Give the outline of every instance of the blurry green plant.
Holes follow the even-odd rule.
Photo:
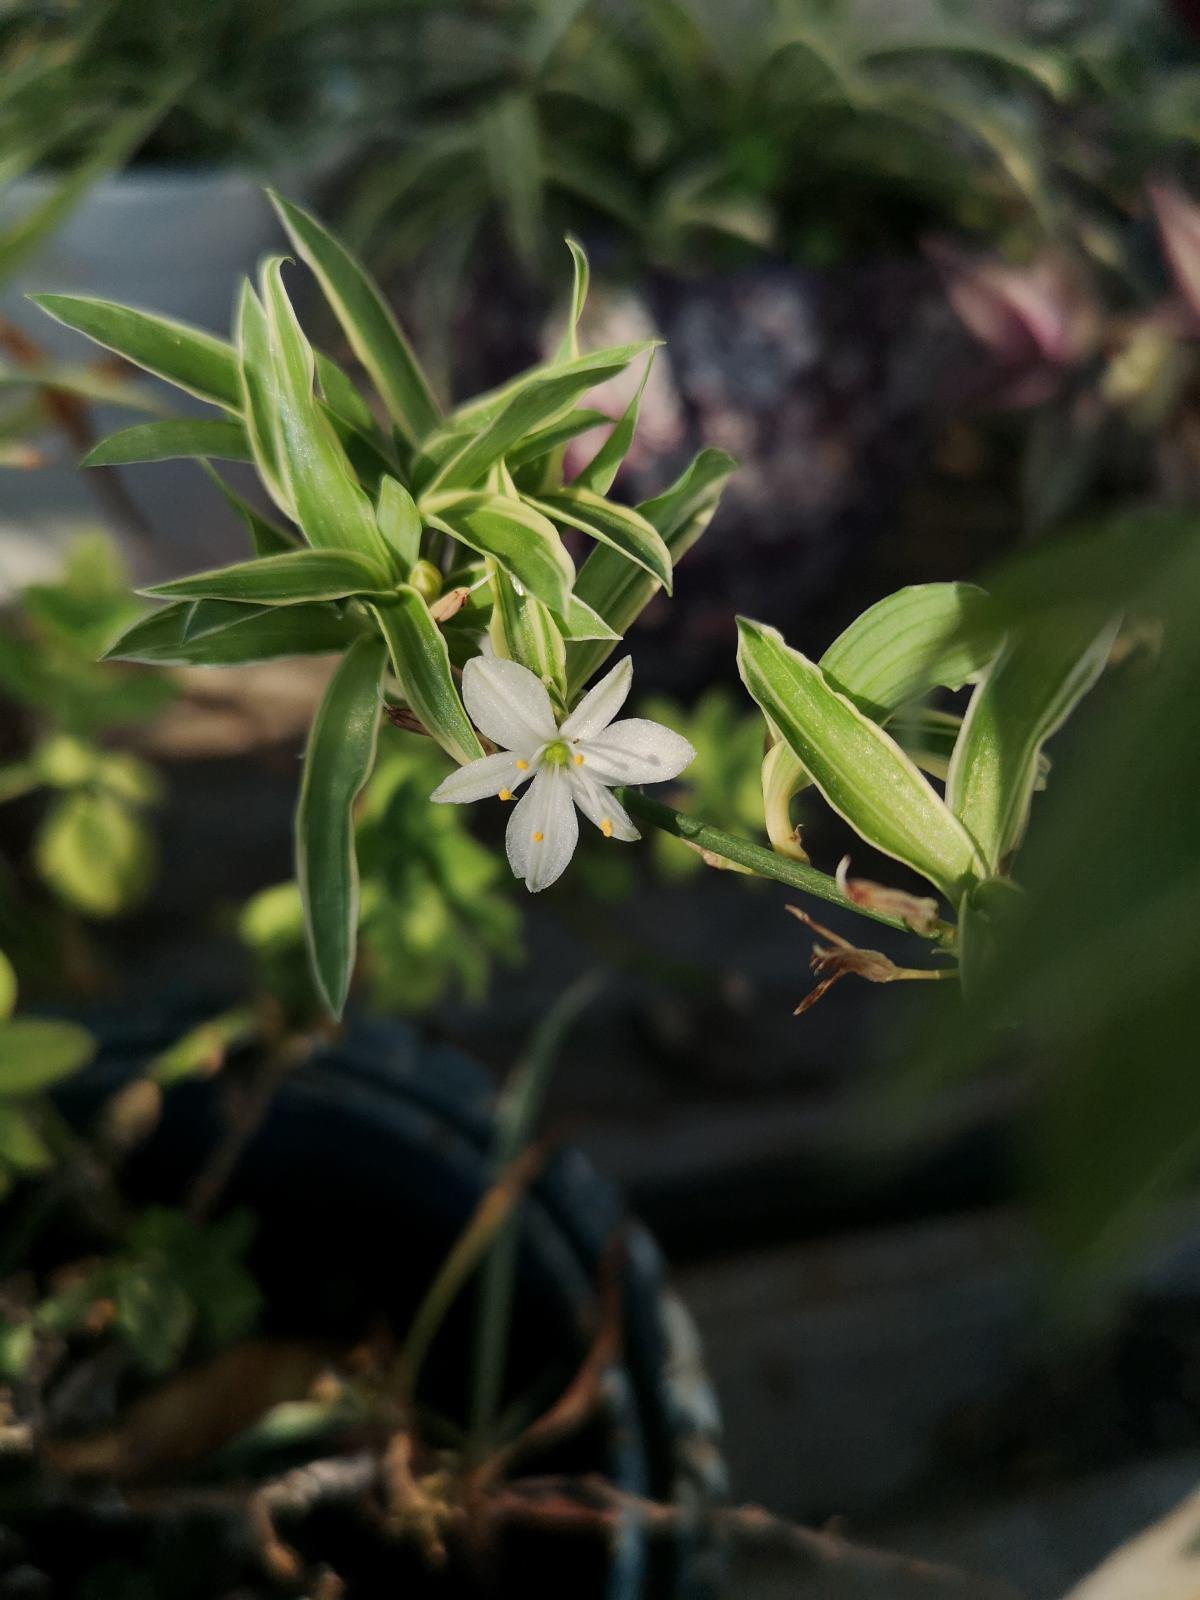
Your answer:
[[[10,1321],[0,1314],[0,1378],[10,1382],[20,1378],[33,1360],[41,1340],[61,1341],[84,1332],[110,1334],[145,1376],[160,1377],[174,1370],[186,1356],[199,1359],[243,1338],[255,1328],[262,1305],[261,1293],[243,1261],[253,1238],[254,1220],[248,1212],[238,1210],[202,1227],[181,1211],[156,1206],[133,1216],[114,1252],[76,1270],[64,1287],[54,1290]]]
[[[156,849],[145,815],[160,797],[156,771],[131,753],[106,749],[102,738],[112,727],[139,725],[165,708],[174,692],[163,674],[131,671],[97,662],[97,656],[141,610],[128,591],[128,576],[112,544],[101,534],[79,537],[68,551],[60,579],[30,585],[22,592],[19,611],[0,632],[0,692],[27,713],[33,739],[26,755],[0,766],[0,803],[44,789],[50,797],[34,838],[33,863],[40,878],[65,904],[89,917],[108,918],[128,909],[145,893],[153,878]]]
[[[1021,509],[1027,528],[1037,532],[1106,500],[1149,492],[1179,502],[1200,494],[1200,466],[1195,445],[1200,371],[1200,206],[1174,183],[1159,181],[1149,187],[1148,204],[1134,197],[1139,212],[1152,211],[1157,226],[1158,258],[1147,248],[1141,217],[1108,234],[1103,260],[1094,259],[1085,218],[1064,209],[1058,244],[1024,265],[962,250],[945,240],[929,241],[928,252],[943,276],[951,304],[990,362],[974,396],[979,410],[1019,419]]]
[[[0,12],[0,70],[6,89],[0,105],[0,148],[7,164],[50,169],[93,159],[122,119],[141,118],[146,122],[125,153],[134,160],[180,165],[231,160],[272,166],[296,160],[298,142],[307,138],[314,149],[330,138],[340,110],[334,96],[336,71],[347,67],[352,54],[354,16],[365,9],[345,0],[205,0],[202,5],[184,6],[157,0],[13,0]]]
[[[55,1162],[53,1133],[55,1124],[44,1097],[47,1090],[86,1065],[95,1050],[91,1037],[77,1025],[57,1020],[12,1017],[17,997],[17,978],[6,956],[0,951],[0,1199],[8,1193],[15,1181],[46,1170]]]
[[[0,288],[52,235],[98,179],[122,165],[165,109],[166,100],[158,93],[126,111],[113,111],[95,130],[86,150],[63,159],[52,179],[22,195],[19,180],[38,170],[71,119],[63,117],[61,105],[48,99],[45,110],[54,114],[44,125],[27,125],[17,109],[23,89],[38,85],[40,72],[51,65],[37,50],[30,56],[4,44],[5,17],[0,17],[0,73],[7,91],[0,98]],[[25,332],[0,317],[0,468],[33,468],[44,464],[39,439],[49,430],[61,431],[77,447],[88,435],[85,407],[94,400],[150,413],[159,407],[146,388],[101,365],[92,368],[47,359]]]
[[[529,272],[543,272],[555,239],[568,227],[615,236],[635,262],[693,270],[754,248],[823,264],[852,248],[888,248],[934,222],[987,226],[1033,211],[1045,220],[1043,129],[1047,108],[1069,96],[1073,82],[1065,56],[945,13],[931,23],[890,16],[882,26],[864,26],[854,6],[837,0],[758,0],[736,8],[706,0],[524,0],[501,11],[448,4],[424,8],[423,26],[401,60],[380,58],[381,127],[393,106],[392,158],[373,161],[348,225],[355,240],[388,267],[422,258],[432,281],[455,280],[469,254],[498,220],[512,252]]]
[[[1200,682],[1200,544],[1197,511],[1134,506],[1082,524],[1013,558],[989,578],[994,618],[1019,636],[1067,639],[1083,608],[1125,612],[1131,644],[1072,732],[1022,859],[1023,898],[991,921],[988,958],[979,968],[968,1009],[941,1014],[936,1034],[926,1025],[904,1031],[889,1072],[916,1095],[910,1110],[920,1117],[931,1087],[1008,1062],[1018,1072],[1026,1103],[1022,1170],[1046,1236],[1072,1271],[1048,1284],[1066,1318],[1085,1319],[1167,1220],[1166,1204],[1200,1171],[1200,1089],[1196,1073],[1197,929],[1200,925],[1200,857],[1194,799],[1200,779],[1200,742],[1180,731],[1180,707],[1194,704]]]
[[[647,341],[580,355],[575,331],[589,282],[586,259],[577,245],[570,319],[555,357],[497,389],[444,414],[383,298],[357,262],[307,213],[280,199],[279,212],[372,382],[387,421],[381,421],[341,369],[310,346],[291,307],[278,258],[265,262],[258,291],[247,281],[239,298],[235,344],[130,308],[77,296],[36,296],[53,316],[217,408],[216,418],[141,424],[105,440],[87,459],[95,465],[184,456],[252,460],[284,523],[267,519],[215,480],[243,514],[256,552],[251,561],[159,585],[152,593],[170,602],[126,630],[109,656],[154,664],[226,664],[308,653],[344,652],[310,733],[296,824],[297,874],[316,981],[333,1015],[342,1011],[354,958],[359,900],[352,808],[373,767],[385,685],[400,698],[388,714],[426,732],[460,765],[485,754],[463,705],[454,669],[479,655],[485,632],[495,653],[528,669],[562,716],[660,587],[671,588],[673,564],[703,532],[733,463],[719,451],[704,451],[671,489],[634,510],[606,498],[637,424],[636,396],[593,459],[568,484],[562,480],[563,444],[605,418],[577,404],[590,388],[649,352]],[[577,573],[560,531],[592,541],[591,552]]]
[[[1072,61],[1077,89],[1075,113],[1063,133],[1062,163],[1093,203],[1101,193],[1137,192],[1151,174],[1176,168],[1180,159],[1194,160],[1200,140],[1200,29],[1188,0],[1067,0],[1026,9],[1025,24],[1037,42],[1065,51]]]

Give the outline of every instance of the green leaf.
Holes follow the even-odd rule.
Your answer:
[[[24,1110],[0,1103],[0,1166],[19,1173],[31,1173],[43,1170],[52,1164],[53,1158],[33,1118]],[[0,1049],[3,1045],[3,1035],[0,1031]],[[4,1070],[0,1059],[0,1071]]]
[[[328,549],[297,549],[161,583],[144,592],[155,597],[227,600],[247,604],[289,604],[340,599],[353,595],[382,592],[388,588],[388,577],[375,562],[350,550]]]
[[[315,274],[356,356],[367,370],[393,421],[410,444],[418,441],[438,426],[441,414],[412,349],[378,289],[359,262],[310,214],[272,192],[270,196],[299,254]]]
[[[590,281],[590,269],[586,253],[578,241],[568,234],[565,241],[572,258],[573,270],[573,284],[567,326],[555,353],[555,360],[562,361],[576,359],[580,355],[578,335],[578,327],[586,302]]]
[[[985,873],[982,861],[968,834],[912,762],[886,732],[831,686],[818,666],[787,646],[777,631],[739,617],[739,670],[749,693],[778,730],[828,802],[869,844],[927,876],[955,903],[969,882]]]
[[[183,323],[96,298],[61,294],[35,294],[30,298],[57,321],[85,335],[97,343],[198,398],[236,412],[242,408],[237,355],[227,342]]]
[[[482,155],[514,254],[528,273],[536,270],[542,251],[542,206],[543,196],[541,144],[535,97],[517,89],[491,96],[479,116],[479,136]]]
[[[376,527],[372,505],[358,483],[332,426],[318,404],[314,392],[314,358],[283,286],[280,260],[274,259],[264,266],[263,295],[268,317],[276,383],[278,449],[283,476],[303,532],[313,547],[351,550],[389,567],[391,552]]]
[[[240,391],[245,429],[261,481],[273,501],[290,516],[294,516],[294,506],[285,487],[280,463],[276,421],[279,399],[269,320],[249,279],[243,279],[238,299],[236,329]]]
[[[649,377],[654,357],[653,349],[647,359],[640,382],[626,409],[592,459],[577,475],[573,481],[573,487],[580,490],[585,489],[601,495],[607,494],[632,443],[636,430],[642,396]]]
[[[6,955],[0,950],[0,1022],[10,1018],[15,1007],[18,989],[16,973]]]
[[[587,489],[573,488],[551,492],[537,498],[525,496],[526,503],[549,518],[580,530],[599,542],[619,552],[659,581],[669,594],[672,586],[672,566],[670,552],[653,525],[635,510],[605,500],[602,496]]]
[[[572,643],[583,642],[603,642],[607,647],[604,652],[605,656],[609,654],[613,645],[620,642],[621,637],[598,612],[594,610],[574,592],[568,598],[566,611],[553,613],[565,640]]]
[[[521,500],[480,492],[461,492],[422,498],[421,511],[428,522],[474,550],[499,562],[521,585],[556,612],[566,610],[574,576],[574,567],[552,522]]]
[[[982,589],[966,583],[929,583],[902,588],[871,606],[843,631],[821,658],[821,666],[829,680],[867,715],[881,721],[937,686],[957,690],[984,671],[1001,644],[1000,630],[987,626],[989,599]]]
[[[475,488],[491,466],[529,434],[553,424],[589,389],[622,371],[636,355],[652,347],[654,340],[603,350],[572,361],[542,368],[522,377],[493,400],[484,401],[490,411],[480,430],[441,463],[422,492],[435,495],[453,488]],[[453,419],[456,429],[468,420],[460,415]],[[479,426],[474,417],[470,425]]]
[[[723,451],[708,449],[702,451],[676,482],[661,495],[638,505],[637,512],[659,533],[671,557],[673,568],[701,536],[713,516],[727,478],[735,469],[735,462]],[[575,597],[602,617],[618,639],[623,636],[660,588],[658,581],[609,548],[598,548],[589,555],[580,570],[574,586]],[[611,646],[598,641],[568,649],[568,685],[572,699],[611,654]]]
[[[60,898],[88,916],[105,919],[125,911],[143,897],[153,878],[157,854],[154,839],[135,810],[110,793],[79,791],[66,794],[47,811],[37,835],[34,854],[39,874]]]
[[[102,440],[80,462],[81,467],[112,466],[186,458],[215,458],[236,461],[252,461],[254,457],[244,426],[240,422],[202,419],[182,419],[144,423],[126,428]]]
[[[1002,635],[991,614],[989,599],[982,589],[963,583],[933,583],[903,588],[870,607],[851,623],[821,657],[820,666],[830,683],[873,720],[884,723],[901,707],[910,706],[936,686],[956,690],[985,670],[998,649]],[[786,746],[775,746],[765,756],[762,776],[765,821],[774,848],[794,856],[799,842],[791,822],[790,803],[809,781],[803,765]]]
[[[292,656],[322,654],[343,650],[363,633],[363,624],[328,604],[300,604],[264,609],[248,605],[240,607],[241,617],[231,611],[227,622],[191,638],[188,626],[198,607],[209,603],[181,600],[161,607],[128,629],[111,647],[105,658],[155,665],[235,665]]]
[[[1060,727],[1105,668],[1120,620],[1111,618],[1098,627],[1095,609],[1085,608],[1078,613],[1018,627],[973,695],[948,769],[946,803],[974,837],[991,872],[999,873],[1024,836],[1042,745]]]
[[[377,602],[372,609],[387,641],[392,664],[404,698],[437,743],[460,765],[479,758],[484,752],[466,714],[452,674],[446,642],[422,597],[411,586],[403,585],[385,602]]]
[[[608,425],[612,421],[606,413],[586,408],[574,409],[560,420],[527,435],[518,445],[508,452],[505,459],[510,470],[515,474],[522,468],[551,454],[576,437],[596,427]]]
[[[333,360],[323,354],[319,349],[314,349],[316,375],[322,396],[329,411],[348,427],[370,436],[378,436],[379,429],[370,408],[349,377]]]
[[[37,1094],[78,1071],[89,1062],[95,1051],[95,1040],[82,1028],[72,1023],[34,1018],[0,1022],[0,1098],[19,1098]]]
[[[866,65],[925,55],[939,57],[975,59],[986,65],[998,66],[1028,80],[1058,100],[1066,99],[1071,93],[1074,83],[1071,59],[1067,53],[1026,44],[1018,37],[968,23],[923,32],[906,32],[870,45],[860,59]]]
[[[729,476],[736,470],[737,462],[723,450],[704,448],[676,481],[662,494],[641,503],[637,509],[658,531],[668,546],[675,562],[696,542],[712,517]]]
[[[296,875],[303,902],[307,940],[315,979],[329,1011],[337,1019],[343,1011],[354,963],[358,917],[358,875],[354,836],[353,805],[373,766],[381,708],[380,681],[386,656],[381,638],[365,635],[348,650],[324,694],[310,733],[296,818]]]
[[[400,572],[406,576],[420,556],[420,543],[423,525],[419,510],[409,491],[389,474],[382,479],[376,510],[376,520],[381,533],[394,554]]]
[[[563,636],[550,611],[532,595],[518,590],[502,567],[493,562],[489,564],[493,605],[489,629],[492,645],[497,655],[516,662],[535,673],[563,708],[566,703],[566,662]]]

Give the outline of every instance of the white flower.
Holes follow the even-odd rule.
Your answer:
[[[579,838],[575,806],[608,837],[631,841],[641,837],[626,812],[610,792],[609,785],[642,784],[675,778],[696,756],[692,745],[670,729],[640,717],[613,722],[630,689],[632,665],[627,657],[590,690],[558,727],[547,690],[535,674],[519,664],[490,655],[470,658],[462,674],[465,707],[479,730],[501,748],[497,753],[467,764],[442,782],[430,798],[441,803],[466,803],[491,796],[510,801],[521,784],[533,780],[510,817],[506,839],[508,858],[514,874],[534,893],[554,883],[570,862]]]

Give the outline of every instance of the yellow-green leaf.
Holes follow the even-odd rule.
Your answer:
[[[831,685],[818,665],[788,647],[776,630],[739,617],[738,667],[749,693],[778,730],[828,802],[870,845],[920,871],[956,902],[967,885],[984,872],[983,862],[969,835],[908,756],[885,731]]]
[[[402,585],[385,601],[376,602],[372,608],[386,639],[394,671],[405,699],[432,737],[460,765],[483,756],[483,749],[467,716],[452,674],[447,645],[423,598],[411,586]]]

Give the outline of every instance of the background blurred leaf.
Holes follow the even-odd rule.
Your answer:
[[[1098,625],[1096,615],[1089,607],[1080,617],[1060,616],[1047,624],[1016,628],[972,695],[947,774],[946,802],[967,828],[992,872],[1000,873],[1024,834],[1043,743],[1056,732],[1103,671],[1116,636],[1119,618]]]
[[[6,955],[0,950],[0,1023],[10,1018],[15,1007],[18,989],[16,974],[11,963]]]
[[[149,888],[155,873],[157,850],[154,836],[135,810],[109,793],[78,791],[65,794],[48,808],[36,835],[34,854],[39,874],[63,901],[90,916],[101,918],[114,917],[135,905]]]
[[[83,1028],[67,1022],[34,1018],[0,1021],[0,1098],[21,1098],[39,1093],[84,1067],[95,1052],[95,1041]]]

